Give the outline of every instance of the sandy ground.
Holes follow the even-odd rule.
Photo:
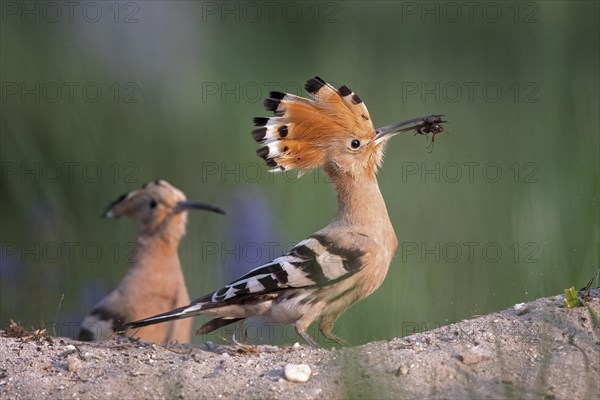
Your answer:
[[[585,307],[569,309],[563,306],[563,295],[535,300],[516,312],[515,308],[450,325],[420,334],[343,349],[311,349],[304,346],[181,346],[169,348],[122,339],[93,344],[23,332],[0,333],[0,397],[9,399],[202,398],[304,399],[437,398],[452,399],[515,398],[548,399],[600,399],[600,330]],[[287,363],[309,365],[313,375],[307,383],[288,382],[284,376],[284,368]],[[600,314],[600,289],[589,291],[588,304]]]

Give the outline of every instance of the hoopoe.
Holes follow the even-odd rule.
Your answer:
[[[254,119],[256,128],[252,132],[253,139],[264,145],[256,151],[274,171],[298,170],[300,175],[311,168],[323,167],[336,189],[338,206],[336,215],[328,225],[301,242],[286,254],[251,271],[217,291],[200,298],[184,307],[128,324],[132,328],[203,314],[215,317],[200,328],[197,334],[205,334],[228,324],[250,317],[256,317],[276,323],[294,324],[297,334],[313,347],[318,345],[306,332],[314,321],[319,320],[319,330],[325,337],[343,345],[347,344],[333,330],[335,321],[350,305],[370,295],[382,284],[397,246],[397,240],[376,177],[377,169],[381,166],[385,147],[390,138],[401,132],[412,131],[419,134],[438,133],[443,130],[441,115],[434,115],[402,122],[374,130],[367,108],[358,96],[345,86],[336,89],[316,76],[306,82],[305,89],[312,95],[313,99],[273,91],[265,102],[265,109],[274,112],[275,117]]]
[[[225,214],[220,208],[204,203],[187,200],[183,192],[162,179],[146,183],[142,188],[123,195],[109,205],[103,215],[107,218],[131,217],[137,224],[137,232],[132,259],[129,264],[127,273],[115,290],[109,294],[97,304],[83,322],[78,338],[85,341],[106,339],[115,332],[122,331],[124,323],[136,320],[145,316],[188,304],[190,300],[181,269],[177,252],[179,243],[184,234],[187,217],[187,210],[200,209]],[[157,343],[189,342],[191,337],[192,320],[182,320],[171,323],[145,328],[135,332],[129,330],[126,335]]]

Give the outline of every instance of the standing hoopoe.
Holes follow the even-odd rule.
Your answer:
[[[208,204],[187,200],[184,194],[163,179],[146,183],[142,188],[123,195],[109,205],[103,216],[108,218],[131,217],[137,223],[137,236],[131,261],[127,273],[116,289],[109,294],[97,304],[83,322],[78,340],[102,340],[123,329],[125,323],[139,319],[147,315],[161,312],[188,304],[189,298],[177,253],[179,242],[184,234],[187,217],[187,210],[202,209],[224,214],[221,209]],[[128,335],[157,343],[190,342],[192,324],[190,319],[146,328],[134,332],[127,332]]]
[[[317,77],[307,81],[305,88],[313,96],[314,100],[272,91],[264,106],[276,115],[271,118],[255,118],[254,139],[265,145],[256,151],[274,171],[296,169],[301,173],[322,166],[330,178],[337,192],[338,210],[330,224],[301,242],[288,253],[249,272],[234,282],[183,307],[158,315],[128,324],[129,327],[141,327],[161,322],[203,314],[216,317],[201,327],[197,333],[205,334],[225,325],[250,317],[257,317],[271,322],[295,324],[296,332],[311,346],[317,346],[307,333],[308,327],[318,318],[321,334],[343,345],[344,341],[333,333],[334,322],[351,304],[368,296],[382,284],[397,246],[397,240],[377,183],[376,172],[382,162],[384,149],[388,139],[401,132],[410,131],[421,134],[442,132],[441,115],[434,115],[402,122],[375,130],[366,107],[359,97],[345,86],[336,89]]]

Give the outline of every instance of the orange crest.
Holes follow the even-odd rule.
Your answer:
[[[264,103],[266,110],[274,112],[275,116],[270,118],[260,117],[253,119],[256,127],[252,132],[254,140],[265,145],[257,150],[257,154],[264,159],[269,167],[273,167],[272,171],[299,170],[300,174],[307,170],[318,167],[333,161],[332,148],[355,149],[353,144],[371,143],[375,137],[375,131],[367,109],[361,99],[345,86],[336,89],[318,77],[306,81],[305,89],[312,95],[313,99],[272,91]]]

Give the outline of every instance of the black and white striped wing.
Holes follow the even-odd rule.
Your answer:
[[[364,267],[367,262],[365,258],[366,252],[361,246],[340,247],[323,235],[316,234],[298,244],[289,253],[253,270],[219,290],[213,293],[208,303],[203,308],[210,307],[210,303],[217,304],[231,300],[243,295],[267,293],[284,289],[317,286],[326,286],[349,277]]]
[[[126,324],[130,328],[136,328],[170,320],[188,317],[199,314],[204,310],[221,307],[245,299],[249,296],[266,294],[290,288],[319,287],[330,285],[352,276],[370,263],[373,251],[377,246],[373,240],[361,234],[349,232],[343,232],[332,236],[318,233],[295,246],[289,253],[253,270],[217,291],[193,301],[190,305],[178,308],[152,317]],[[209,327],[202,332],[207,333],[223,325],[224,320],[218,318],[208,323]],[[236,322],[234,320],[228,320],[224,323]]]

